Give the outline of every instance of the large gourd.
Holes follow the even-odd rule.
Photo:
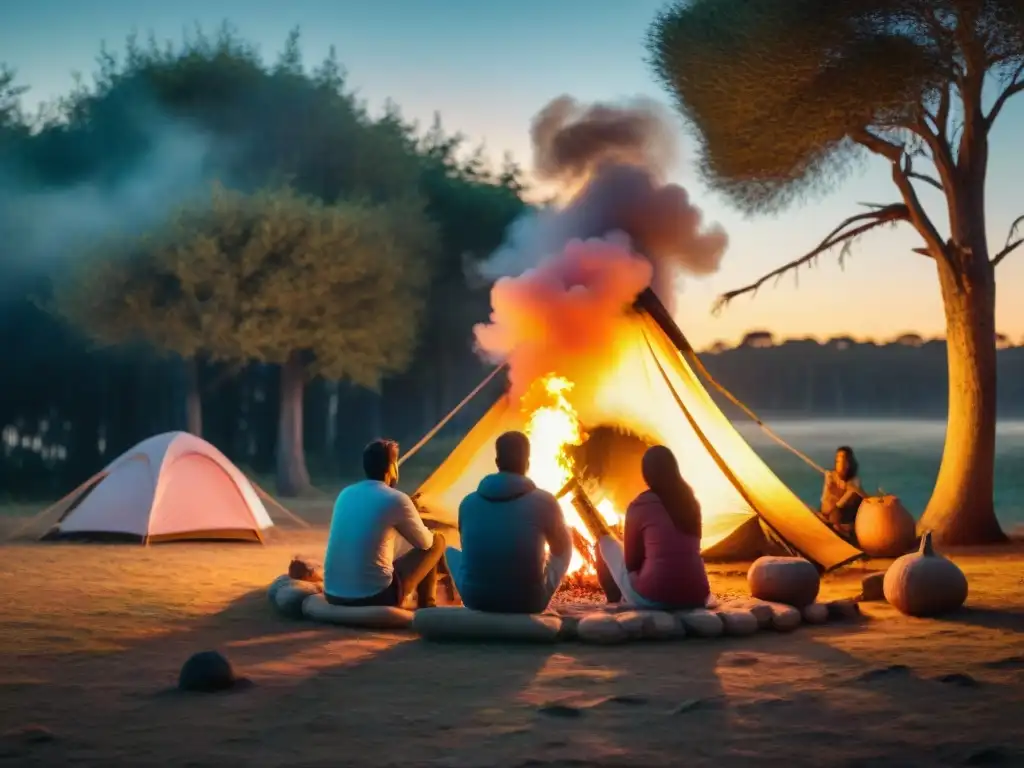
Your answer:
[[[908,552],[913,548],[916,539],[915,520],[895,495],[883,495],[864,499],[857,512],[855,523],[855,531],[858,545],[868,555],[874,557],[897,557]]]
[[[968,583],[965,575],[953,562],[935,552],[932,545],[931,532],[926,532],[922,538],[919,551],[899,557],[890,567],[884,577],[883,590],[886,600],[904,614],[917,617],[932,617],[953,611],[963,606],[968,594]]]

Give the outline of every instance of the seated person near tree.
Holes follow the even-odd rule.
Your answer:
[[[865,495],[859,477],[859,465],[852,447],[842,446],[836,450],[834,469],[826,473],[821,498],[820,515],[827,523],[840,533],[847,535],[852,533],[858,509]]]
[[[702,531],[701,507],[692,490],[682,477],[676,459],[671,450],[664,446],[653,446],[642,457],[642,475],[648,487],[627,507],[624,526],[624,542],[620,542],[598,519],[584,521],[597,541],[596,553],[599,579],[610,602],[624,601],[637,607],[682,609],[707,606],[710,595],[710,587],[700,550]]]
[[[496,473],[484,477],[476,491],[467,496],[460,505],[458,522],[463,550],[448,548],[447,559],[450,573],[466,608],[493,613],[539,613],[544,611],[568,572],[572,554],[571,538],[558,503],[553,494],[538,488],[528,476],[530,446],[528,438],[522,432],[506,432],[496,440]]]
[[[337,498],[332,517],[324,564],[324,597],[329,604],[344,606],[401,606],[414,591],[417,595],[419,608],[435,606],[438,566],[444,555],[445,543],[443,536],[426,529],[414,504],[406,494],[397,489],[399,448],[397,442],[378,440],[369,444],[363,451],[363,465],[366,479],[346,487]],[[401,557],[395,558],[396,532],[411,545],[412,549]]]

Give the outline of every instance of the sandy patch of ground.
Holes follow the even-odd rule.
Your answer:
[[[434,646],[398,633],[364,633],[273,618],[263,592],[294,553],[320,554],[323,531],[291,533],[266,547],[242,544],[110,545],[16,544],[0,547],[0,764],[24,766],[92,765],[101,766],[559,766],[823,765],[863,766],[1024,765],[1024,548],[957,555],[971,582],[970,610],[943,622],[900,617],[886,605],[870,605],[864,622],[735,639],[599,648],[568,644],[552,647]],[[198,697],[170,692],[181,664],[192,652],[220,648],[255,685],[244,692]],[[854,595],[864,570],[855,568],[828,578],[822,591],[826,598]],[[716,592],[743,590],[743,567],[712,569]]]

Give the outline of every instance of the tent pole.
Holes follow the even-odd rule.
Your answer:
[[[636,304],[652,316],[676,347],[679,352],[684,355],[702,377],[760,427],[767,435],[781,446],[788,450],[822,475],[826,475],[826,470],[805,454],[785,441],[772,430],[748,407],[715,379],[706,368],[664,305],[651,288],[646,288],[637,299]]]
[[[652,288],[648,287],[642,291],[635,301],[636,305],[648,313],[658,324],[681,353],[686,354],[694,351],[680,328]]]
[[[758,516],[759,520],[771,529],[787,549],[793,554],[798,552],[794,546],[760,514],[759,506],[755,503],[743,485],[738,479],[701,429],[673,385],[662,365],[645,331],[644,340],[665,383],[694,433],[712,459],[743,499]],[[821,571],[824,568],[816,563]]]
[[[496,367],[467,395],[411,448],[405,454],[401,456],[398,462],[399,468],[407,460],[417,453],[424,446],[466,405],[501,371],[508,365],[507,360]]]

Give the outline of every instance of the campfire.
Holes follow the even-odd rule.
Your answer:
[[[593,559],[594,539],[577,511],[576,504],[592,504],[607,526],[620,533],[625,511],[617,510],[610,499],[601,495],[599,489],[587,488],[582,482],[563,494],[567,485],[578,479],[578,470],[571,449],[582,445],[587,437],[581,426],[576,412],[567,397],[574,385],[566,378],[551,373],[535,382],[522,398],[522,407],[528,415],[525,431],[531,442],[531,458],[529,475],[537,486],[554,494],[560,494],[559,502],[574,539],[574,549],[568,575],[586,576],[596,572]]]

